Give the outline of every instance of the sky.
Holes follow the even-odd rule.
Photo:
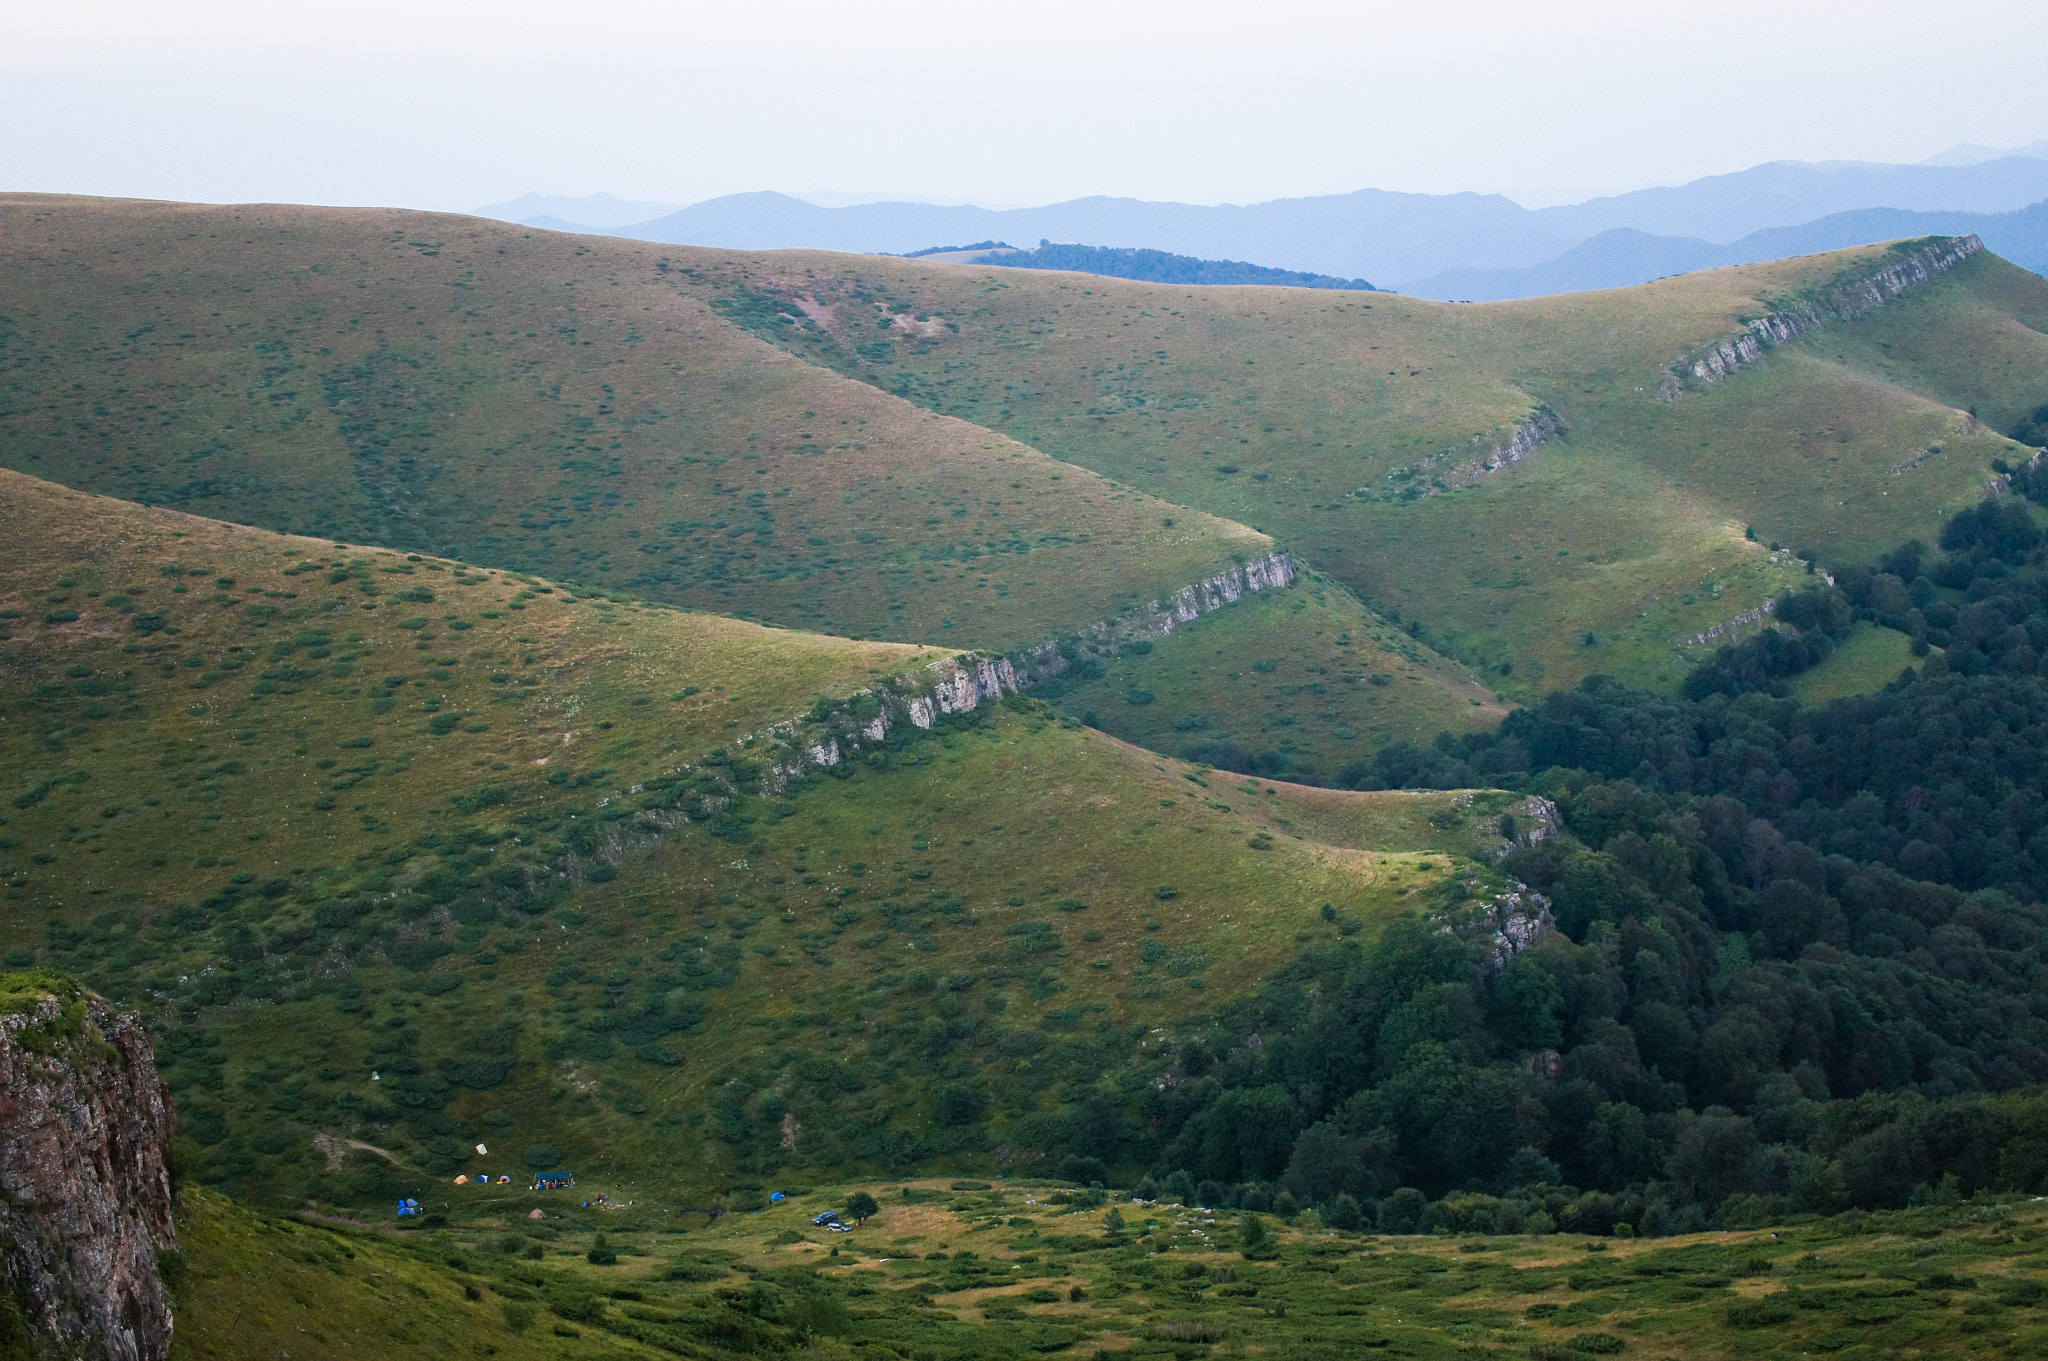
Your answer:
[[[1344,4],[1313,0],[1046,0],[979,7],[956,0],[760,0],[747,4],[506,0],[0,0],[0,189],[214,201],[286,201],[464,210],[531,191],[684,202],[759,188],[894,193],[1017,206],[1096,194],[1217,204],[1378,188],[1420,192],[1499,191],[1531,207],[1725,172],[1776,159],[1916,161],[1963,141],[2010,147],[2048,137],[2039,76],[2048,47],[2048,5],[2039,0],[1876,0],[1723,8],[1633,3],[1482,0]]]

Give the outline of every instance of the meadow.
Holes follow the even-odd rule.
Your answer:
[[[943,1356],[1318,1357],[1372,1350],[1407,1356],[1729,1358],[1845,1355],[2033,1356],[2048,1347],[2043,1210],[2032,1202],[1988,1201],[1648,1241],[1546,1232],[1479,1236],[1444,1223],[1434,1233],[1378,1234],[1331,1229],[1313,1215],[1245,1214],[1048,1182],[922,1179],[802,1187],[774,1206],[716,1215],[650,1202],[584,1209],[585,1192],[503,1195],[454,1189],[437,1203],[438,1228],[400,1234],[325,1220],[263,1218],[202,1192],[188,1200],[178,1355],[233,1361],[289,1349],[298,1357],[389,1356]],[[878,1211],[850,1234],[825,1233],[808,1220],[866,1194]]]

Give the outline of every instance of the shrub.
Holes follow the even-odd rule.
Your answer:
[[[474,814],[486,808],[506,804],[512,797],[513,791],[510,787],[502,785],[487,785],[472,793],[452,796],[451,801],[461,811],[468,814]]]
[[[836,1295],[822,1289],[802,1290],[787,1302],[783,1310],[782,1323],[807,1336],[835,1337],[844,1336],[853,1330],[853,1319],[844,1302]]]
[[[1741,1301],[1727,1308],[1725,1317],[1730,1327],[1748,1329],[1768,1327],[1787,1322],[1794,1316],[1794,1308],[1790,1303],[1776,1296],[1766,1296],[1761,1298]]]

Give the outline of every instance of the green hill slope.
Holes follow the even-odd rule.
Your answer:
[[[451,803],[569,805],[598,769],[651,777],[810,707],[951,654],[910,645],[854,642],[575,595],[534,577],[248,529],[78,493],[16,474],[0,472],[0,633],[8,723],[0,733],[7,898],[27,910],[129,907],[207,891],[232,877],[288,880],[301,889],[421,830]]]
[[[273,207],[221,208],[0,194],[0,464],[72,486],[226,519],[502,565],[651,599],[844,635],[1008,650],[1074,635],[1273,551],[1271,540],[1245,526],[1160,501],[977,426],[942,418],[782,352],[748,332],[809,327],[801,305],[698,296],[688,282],[703,263],[642,243],[564,236],[486,221],[418,213]],[[1469,729],[1472,680],[1454,665],[1431,666],[1425,687],[1400,692],[1395,730]],[[848,342],[872,350],[938,343],[945,323],[907,313]],[[1333,769],[1357,754],[1349,745],[1297,740],[1301,769]],[[1244,671],[1260,660],[1223,629],[1226,670]],[[1387,722],[1341,705],[1333,726],[1372,733]]]
[[[1143,1060],[1145,1036],[1250,988],[1310,940],[1352,933],[1413,905],[1452,875],[1486,889],[1498,876],[1472,859],[1504,844],[1494,825],[1451,795],[1323,795],[1178,764],[1048,716],[1039,703],[960,688],[960,661],[935,649],[819,637],[581,595],[534,578],[204,521],[1,474],[0,763],[0,929],[10,966],[57,965],[152,1014],[190,1168],[201,1180],[264,1199],[372,1206],[470,1170],[517,1176],[558,1159],[685,1202],[762,1170],[952,1162],[965,1170],[1057,1165],[1075,1146],[1060,1130],[1096,1076]],[[1285,810],[1308,796],[1355,800],[1359,818],[1305,839]]]
[[[767,347],[683,292],[674,253],[644,244],[556,235],[476,219],[413,213],[273,207],[218,208],[7,194],[0,204],[0,464],[80,488],[273,528],[490,562],[655,598],[845,634],[990,647],[1040,641],[1180,588],[1271,544],[1240,526],[1165,505],[980,428],[933,416]]]
[[[511,1356],[967,1355],[1009,1359],[1051,1354],[1226,1355],[1239,1348],[1283,1355],[1340,1355],[1367,1349],[1430,1359],[1487,1352],[1560,1361],[1609,1354],[1741,1359],[1777,1350],[2029,1354],[2048,1338],[2038,1249],[2047,1230],[2040,1208],[2018,1196],[1766,1228],[1643,1239],[1611,1239],[1545,1231],[1451,1236],[1339,1232],[1317,1221],[1199,1209],[1172,1202],[1100,1204],[1089,1193],[1042,1182],[896,1181],[815,1188],[757,1215],[685,1216],[664,1205],[584,1209],[562,1196],[530,1197],[550,1218],[533,1224],[513,1206],[468,1207],[451,1194],[446,1229],[391,1235],[344,1223],[263,1218],[212,1195],[189,1196],[179,1231],[185,1247],[175,1355],[194,1358]],[[848,1236],[824,1233],[806,1222],[853,1191],[872,1195],[880,1212]],[[1458,1208],[1485,1214],[1494,1198],[1471,1195]],[[1264,1230],[1264,1248],[1244,1241],[1252,1219]]]
[[[2032,408],[2047,355],[2048,284],[1987,254],[1914,275],[1930,243],[1912,242],[1691,275],[1630,289],[1473,307],[1373,295],[1336,296],[1249,288],[1196,290],[1077,276],[858,262],[798,252],[742,257],[706,252],[691,285],[739,315],[760,315],[768,299],[804,295],[821,324],[773,331],[781,345],[941,412],[974,420],[1164,497],[1265,528],[1379,608],[1425,622],[1428,641],[1494,673],[1488,679],[1520,698],[1601,670],[1652,683],[1675,681],[1690,661],[1686,640],[1755,608],[1800,571],[1744,538],[1816,550],[1829,562],[1857,561],[1933,529],[1980,494],[1992,461],[2014,448],[1969,412],[1999,427]],[[1822,322],[1717,382],[1692,377],[1689,366],[1760,318],[1810,308]],[[893,313],[944,317],[948,329],[927,342],[857,347],[886,271]],[[1867,310],[1865,281],[1892,270],[1908,291]]]
[[[1126,646],[1096,659],[1083,653],[1078,666],[1033,691],[1090,725],[1158,751],[1270,776],[1329,782],[1392,741],[1427,742],[1443,731],[1463,732],[1492,725],[1507,713],[1493,689],[1362,606],[1340,583],[1318,573],[1290,591],[1248,596],[1230,608],[1182,625],[1167,637]]]

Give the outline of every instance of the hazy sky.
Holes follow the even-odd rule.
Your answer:
[[[887,190],[1015,205],[1097,194],[1237,203],[1363,188],[1502,191],[1534,205],[1721,172],[1776,158],[1915,161],[1963,141],[2008,147],[2048,137],[2048,3],[2038,0],[1875,1],[1737,6],[1483,0],[1374,3],[1040,0],[977,7],[968,0],[655,3],[651,0],[187,0],[0,0],[0,188],[219,201],[277,200],[465,209],[532,190],[687,202],[749,188]]]

